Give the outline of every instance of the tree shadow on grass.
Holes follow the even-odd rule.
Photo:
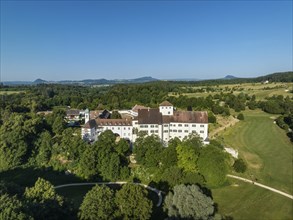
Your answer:
[[[45,168],[23,167],[19,167],[14,169],[0,172],[0,179],[7,182],[12,182],[19,185],[20,186],[25,187],[29,187],[33,186],[38,178],[40,177],[46,180],[47,180],[55,186],[58,185],[72,183],[82,182],[86,182],[86,181],[72,174],[66,175],[64,171],[63,172],[59,171],[55,171],[49,168]]]

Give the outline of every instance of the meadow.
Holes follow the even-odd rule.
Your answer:
[[[235,95],[242,93],[248,94],[250,96],[255,95],[257,100],[263,100],[268,97],[283,95],[284,97],[288,96],[292,98],[293,96],[292,89],[293,91],[293,83],[271,83],[267,84],[259,83],[245,83],[241,84],[233,84],[219,85],[210,87],[206,86],[196,86],[198,87],[191,86],[181,87],[182,91],[191,91],[189,92],[183,92],[179,94],[188,97],[206,97],[212,95],[213,96],[222,92],[224,94],[228,94],[232,92]],[[172,96],[180,96],[176,93],[171,92],[167,95]],[[193,90],[203,90],[200,92],[193,92]]]
[[[280,129],[274,122],[275,115],[271,115],[260,111],[247,111],[243,112],[245,116],[245,120],[237,123],[234,127],[226,129],[220,135],[225,145],[238,150],[240,157],[244,159],[248,166],[247,171],[243,174],[232,173],[258,182],[288,193],[292,194],[293,190],[292,153],[293,146],[286,134],[284,130]],[[251,184],[229,179],[229,185],[216,189],[212,190],[215,202],[218,203],[219,212],[230,216],[234,219],[292,219],[292,200],[290,199]]]

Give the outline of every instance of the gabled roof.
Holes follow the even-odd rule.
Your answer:
[[[149,108],[141,105],[137,105],[137,103],[132,109],[132,111],[137,112],[138,112],[138,110],[142,109],[146,109]]]
[[[173,115],[174,116],[163,116],[163,123],[168,123],[172,122],[179,123],[208,123],[208,115],[206,111],[175,111]]]
[[[149,109],[142,109],[138,110],[138,124],[162,124],[162,115],[159,110],[160,109],[153,109],[147,108]]]
[[[132,120],[128,119],[96,119],[96,122],[98,126],[132,126]]]
[[[95,119],[92,119],[88,121],[84,126],[84,128],[90,129],[96,127],[97,124],[96,123]]]
[[[173,106],[170,102],[166,101],[164,101],[158,106]]]
[[[80,110],[76,109],[70,109],[66,110],[66,115],[76,115],[76,116],[80,114]]]

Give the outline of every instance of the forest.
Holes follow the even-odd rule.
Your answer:
[[[123,139],[119,139],[110,131],[103,132],[96,143],[90,144],[83,141],[80,136],[80,128],[69,128],[64,118],[67,107],[82,109],[89,108],[90,110],[105,109],[112,110],[129,109],[138,104],[154,107],[166,99],[179,109],[190,110],[205,110],[209,112],[209,123],[216,123],[216,115],[228,116],[232,114],[245,121],[242,113],[245,109],[258,110],[277,115],[276,124],[286,131],[292,141],[293,117],[293,103],[292,96],[276,95],[259,100],[256,96],[231,88],[220,90],[216,86],[224,82],[220,81],[203,82],[198,88],[199,82],[171,82],[159,81],[142,84],[126,84],[98,87],[46,84],[27,86],[1,86],[0,93],[0,174],[18,169],[38,169],[44,172],[57,172],[63,175],[67,173],[83,182],[113,181],[122,181],[143,183],[166,192],[163,206],[159,211],[155,208],[147,190],[139,186],[127,184],[120,188],[112,188],[104,185],[93,187],[86,195],[78,208],[65,198],[58,194],[50,181],[40,177],[30,185],[24,185],[2,178],[0,182],[0,219],[93,219],[97,216],[102,219],[155,219],[159,215],[161,220],[168,217],[176,219],[229,219],[229,216],[219,215],[209,189],[224,185],[227,181],[226,176],[230,171],[244,173],[247,165],[241,158],[237,159],[226,153],[220,140],[211,140],[209,145],[204,147],[198,135],[191,135],[183,140],[175,139],[170,140],[166,148],[156,136],[145,136],[142,132],[131,148],[128,142]],[[186,203],[185,197],[197,195],[194,203],[202,204],[194,211],[191,203],[189,208],[183,209],[181,205]],[[270,80],[292,82],[292,73],[288,74],[272,74]],[[199,92],[218,91],[203,97],[190,97],[184,94],[195,91]],[[134,155],[135,163],[129,158]],[[43,113],[51,110],[51,114]],[[100,207],[98,210],[90,207]]]

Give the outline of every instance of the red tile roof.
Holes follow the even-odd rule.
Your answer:
[[[142,109],[138,110],[138,124],[162,124],[162,115],[159,111],[159,109],[152,109],[148,108],[150,109]]]
[[[149,108],[141,105],[135,105],[132,109],[132,111],[137,112],[139,111],[137,110],[143,109],[147,109]]]
[[[164,116],[163,119],[164,123],[176,122],[177,123],[208,123],[208,115],[206,111],[175,111],[173,115],[174,116]]]
[[[158,106],[173,106],[170,102],[166,101],[164,101]]]
[[[96,121],[97,125],[102,126],[132,126],[132,120],[130,119],[96,119]]]

